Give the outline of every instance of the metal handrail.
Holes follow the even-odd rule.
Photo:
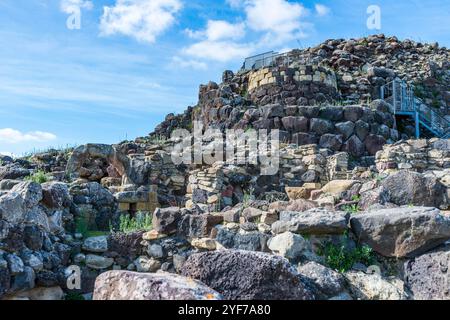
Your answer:
[[[418,131],[417,126],[418,124],[422,124],[424,126],[434,134],[439,137],[450,137],[450,121],[444,116],[426,105],[423,100],[415,96],[414,91],[414,85],[409,85],[404,81],[397,78],[391,82],[381,87],[381,98],[390,102],[392,102],[394,114],[404,112],[414,114],[416,121],[416,130]],[[418,132],[415,134],[419,136]]]

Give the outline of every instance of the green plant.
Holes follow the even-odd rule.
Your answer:
[[[359,205],[355,204],[351,204],[353,205],[347,205],[343,207],[343,210],[346,212],[351,214],[355,214],[361,211]]]
[[[83,301],[86,299],[79,293],[70,292],[66,294],[65,299],[65,300],[72,301]]]
[[[155,145],[162,146],[167,142],[167,140],[164,136],[158,135],[160,136],[154,136],[150,139],[150,143]]]
[[[88,224],[84,215],[83,215],[80,217],[76,218],[75,223],[75,229],[76,233],[79,233],[83,235],[83,237],[87,237],[88,232],[89,232],[88,228]]]
[[[425,93],[424,89],[422,85],[417,85],[413,87],[414,94],[415,96],[422,99],[425,97]]]
[[[25,180],[30,181],[32,181],[41,184],[47,182],[49,179],[48,175],[43,171],[41,170],[39,170],[37,171],[31,175],[25,178]]]
[[[135,217],[128,215],[121,215],[120,220],[119,228],[119,232],[127,233],[131,233],[137,231],[146,231],[151,230],[152,226],[152,216],[149,214],[141,212],[137,212]]]
[[[361,196],[359,195],[353,195],[351,199],[353,200],[351,201],[359,202],[361,200]]]
[[[250,202],[254,200],[254,194],[253,196],[254,190],[253,186],[248,189],[248,192],[244,193],[243,200],[243,206],[244,208],[248,208],[250,206]]]
[[[386,177],[379,174],[378,174],[376,175],[375,176],[375,180],[378,182],[382,182]]]
[[[440,108],[440,103],[438,99],[436,98],[434,98],[431,104],[432,107],[437,109]]]
[[[331,243],[326,243],[318,254],[325,257],[325,262],[327,266],[339,272],[343,273],[349,271],[355,263],[361,263],[368,266],[373,264],[375,260],[374,256],[373,251],[370,247],[366,246],[359,246],[353,249],[347,248],[344,244],[338,245]]]

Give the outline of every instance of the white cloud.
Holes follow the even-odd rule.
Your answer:
[[[116,0],[115,6],[105,6],[100,25],[101,35],[107,36],[117,34],[121,34],[132,37],[140,41],[151,43],[155,42],[156,38],[175,23],[175,14],[181,10],[182,4],[180,0]]]
[[[245,10],[247,17],[247,22],[250,28],[256,31],[264,31],[274,33],[279,35],[284,34],[291,34],[297,31],[301,28],[301,23],[300,18],[306,13],[306,9],[299,3],[291,3],[285,0],[250,0],[245,2]]]
[[[238,8],[242,6],[244,2],[244,0],[226,0],[226,3],[232,7],[233,8]]]
[[[287,45],[291,41],[306,38],[305,29],[311,26],[301,19],[308,14],[308,10],[303,7],[300,3],[296,3],[285,0],[226,0],[226,3],[235,9],[243,10],[245,17],[244,22],[234,23],[222,20],[209,20],[204,30],[200,30],[194,31],[186,28],[185,33],[191,38],[198,40],[196,43],[182,49],[181,54],[193,57],[198,60],[203,59],[213,60],[223,62],[244,58],[260,50],[274,49]],[[250,30],[254,32],[251,39],[244,42],[239,40],[244,38]]]
[[[188,36],[199,41],[181,50],[183,54],[198,59],[205,59],[223,62],[229,61],[238,58],[243,58],[250,54],[251,50],[251,46],[247,44],[242,44],[235,42],[235,41],[244,37],[246,32],[246,27],[243,22],[234,24],[223,20],[208,20],[206,28],[202,30],[193,31],[189,29],[185,30]],[[190,65],[197,68],[200,66],[195,64]]]
[[[325,16],[329,14],[330,10],[330,8],[324,5],[320,4],[316,4],[315,7],[316,12],[318,16]]]
[[[60,8],[62,12],[64,12],[68,14],[72,14],[74,11],[82,9],[90,10],[94,7],[92,1],[82,0],[61,0],[60,4]]]
[[[185,54],[196,58],[213,60],[221,62],[226,62],[235,59],[244,58],[251,54],[252,50],[251,45],[247,44],[240,44],[229,41],[214,41],[204,40],[206,41],[201,41],[183,49],[182,52]]]
[[[196,39],[206,37],[207,40],[211,41],[215,41],[227,39],[239,39],[245,36],[245,23],[239,23],[233,24],[223,20],[208,20],[206,30],[194,31],[189,29],[185,30],[189,37]]]
[[[10,128],[4,128],[0,130],[0,141],[13,144],[15,143],[28,142],[45,142],[55,140],[57,137],[53,134],[48,132],[38,131],[34,131],[26,133],[21,132],[21,131]]]
[[[172,68],[180,68],[178,67],[185,68],[190,68],[198,70],[206,70],[208,66],[205,62],[203,62],[191,59],[186,58],[182,58],[178,56],[176,56],[172,58],[172,62],[170,66]]]

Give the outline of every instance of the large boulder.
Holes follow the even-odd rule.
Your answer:
[[[30,182],[23,182],[14,186],[9,192],[2,196],[0,196],[0,219],[6,220],[8,222],[14,224],[22,223],[26,218],[25,214],[29,210],[38,205],[38,204],[42,199],[42,188],[38,183]]]
[[[315,208],[302,212],[297,212],[285,211],[280,214],[280,221],[275,222],[272,226],[272,232],[275,234],[283,233],[287,231],[299,234],[311,234],[315,235],[334,234],[343,234],[347,229],[347,224],[348,218],[346,213],[330,211],[323,208]]]
[[[322,299],[329,299],[335,297],[339,295],[345,291],[345,278],[339,273],[316,262],[311,261],[299,266],[297,270],[302,276],[306,278],[313,283],[316,289],[315,293],[318,298]]]
[[[447,202],[446,189],[444,185],[440,183],[438,179],[434,177],[426,176],[420,173],[404,170],[403,170],[389,176],[380,184],[389,191],[390,197],[390,202],[399,205],[410,205],[434,207],[440,208],[442,206],[447,206]]]
[[[217,235],[215,240],[220,244],[226,248],[231,249],[243,250],[254,251],[268,251],[267,244],[270,236],[266,234],[260,232],[256,230],[252,231],[247,231],[232,229],[222,226],[220,226],[216,229],[218,230]]]
[[[413,294],[414,299],[419,300],[450,300],[450,246],[445,246],[434,251],[417,257],[405,263],[404,277],[406,285]]]
[[[287,260],[281,257],[259,252],[227,250],[228,251],[218,251],[191,255],[182,267],[182,275],[190,277],[199,280],[221,293],[226,300],[310,300],[315,298],[303,282],[297,271],[291,266]]]
[[[84,240],[84,242],[82,246],[82,249],[89,252],[98,253],[103,253],[107,251],[108,251],[108,240],[107,236],[98,236],[96,237],[90,237]]]
[[[347,191],[353,187],[359,181],[353,180],[333,180],[326,184],[322,189],[323,193],[329,194],[334,196],[338,196],[342,194],[343,192]]]
[[[181,217],[181,210],[177,207],[167,208],[161,209],[159,208],[154,211],[152,221],[154,230],[160,233],[165,234],[171,234],[176,232],[177,230],[178,223]]]
[[[359,240],[367,244],[380,254],[387,257],[414,257],[436,247],[450,239],[450,218],[441,215],[439,209],[418,207],[401,207],[403,208],[383,209],[353,216],[350,221],[351,227],[354,233]]]
[[[99,270],[106,269],[112,266],[114,262],[114,259],[92,254],[88,254],[86,257],[86,266],[87,266],[92,269]]]
[[[351,271],[344,274],[349,288],[354,297],[361,300],[405,300],[409,298],[403,289],[403,283],[397,279],[389,280],[382,277],[378,274],[367,274],[360,272]]]
[[[315,133],[320,136],[332,132],[334,128],[334,126],[332,122],[324,119],[314,118],[310,120],[310,131]]]
[[[30,170],[24,168],[16,164],[8,164],[5,166],[0,166],[0,180],[7,179],[18,179],[26,177],[30,175]]]
[[[11,193],[20,195],[24,202],[25,208],[31,208],[37,205],[43,198],[42,189],[41,185],[35,182],[30,181],[26,181],[16,185],[11,189]]]
[[[6,297],[6,299],[17,300],[53,301],[64,300],[64,293],[60,286],[55,286],[53,287],[39,287],[29,290],[17,293],[11,296]]]
[[[356,158],[363,156],[365,151],[365,147],[361,140],[355,135],[352,136],[352,137],[348,139],[346,143],[344,145],[343,150],[347,152],[352,156]]]
[[[177,275],[164,273],[156,274],[147,274],[124,271],[110,271],[102,274],[96,279],[93,300],[221,300],[221,295],[200,282]]]
[[[59,209],[65,206],[65,207],[70,206],[71,198],[67,184],[59,182],[48,182],[43,184],[42,183],[43,199],[43,203],[50,208],[55,208]]]
[[[297,260],[301,257],[303,252],[309,248],[309,243],[301,236],[290,232],[286,232],[275,236],[269,240],[268,245],[269,249],[274,253],[293,261]]]
[[[223,215],[218,215],[204,214],[198,215],[186,214],[182,216],[180,221],[178,225],[178,234],[188,238],[196,238],[209,237],[213,228],[217,225],[223,222]]]

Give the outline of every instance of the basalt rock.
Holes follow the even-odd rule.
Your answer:
[[[312,300],[314,297],[304,283],[295,269],[283,258],[264,253],[228,250],[230,251],[220,251],[196,254],[190,256],[182,268],[182,275],[201,281],[224,296],[228,300]]]

